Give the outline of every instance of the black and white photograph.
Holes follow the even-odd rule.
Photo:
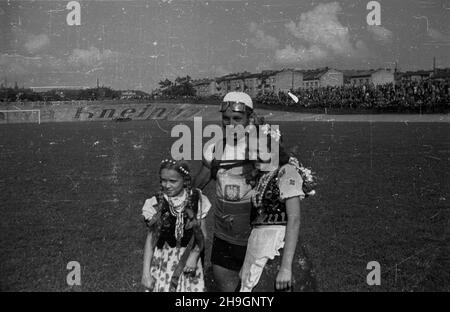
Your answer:
[[[280,292],[450,292],[450,0],[0,0],[0,292],[101,292],[182,293],[163,303],[177,312],[190,308],[275,307],[282,303]]]

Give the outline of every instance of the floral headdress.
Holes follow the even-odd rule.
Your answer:
[[[271,127],[269,124],[265,124],[260,128],[264,135],[270,135],[271,139],[272,138],[277,142],[279,141],[281,137],[281,133],[279,129],[277,127],[276,129]]]
[[[172,159],[166,158],[161,161],[160,170],[167,168],[174,169],[180,173],[184,177],[191,177],[190,175],[190,171],[188,165],[182,161],[177,161]]]
[[[315,195],[316,193],[317,192],[313,189],[317,186],[316,178],[315,178],[311,169],[305,167],[301,164],[299,163],[298,159],[294,157],[290,157],[289,159],[289,163],[297,168],[297,169],[300,174],[303,181],[302,189],[305,194],[306,197]]]

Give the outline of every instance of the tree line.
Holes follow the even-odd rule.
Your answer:
[[[30,88],[21,88],[17,87],[11,88],[0,88],[0,102],[5,102],[50,101],[73,101],[88,100],[92,101],[97,100],[110,100],[121,99],[123,96],[123,91],[117,90],[107,87],[103,87],[83,89],[54,89],[43,92],[37,92]],[[149,96],[148,94],[142,91],[132,91],[133,95],[126,97],[130,99],[141,99]]]

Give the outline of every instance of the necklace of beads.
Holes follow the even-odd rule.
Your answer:
[[[169,207],[170,211],[173,216],[177,216],[179,214],[183,212],[183,209],[186,205],[188,201],[188,200],[187,196],[184,200],[179,203],[175,203],[174,199],[168,198]]]
[[[168,198],[168,203],[169,209],[171,214],[176,217],[175,233],[175,237],[178,245],[180,241],[184,234],[184,217],[183,215],[184,209],[189,203],[190,194],[185,193],[185,199],[181,202],[177,204],[174,203],[174,200],[169,197]]]
[[[255,190],[256,194],[252,198],[253,203],[255,207],[260,207],[262,202],[262,200],[266,190],[269,183],[278,172],[278,170],[274,170],[274,171],[264,175],[260,180]]]

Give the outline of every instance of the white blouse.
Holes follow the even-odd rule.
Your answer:
[[[155,196],[145,200],[142,210],[142,214],[146,220],[150,220],[157,212],[155,206],[157,206],[157,200]],[[211,207],[211,204],[208,198],[200,190],[199,207],[197,215],[197,219],[205,219]],[[183,202],[188,194],[184,190],[179,196],[173,197],[169,197],[174,202]],[[164,197],[168,200],[169,199],[164,193]]]

